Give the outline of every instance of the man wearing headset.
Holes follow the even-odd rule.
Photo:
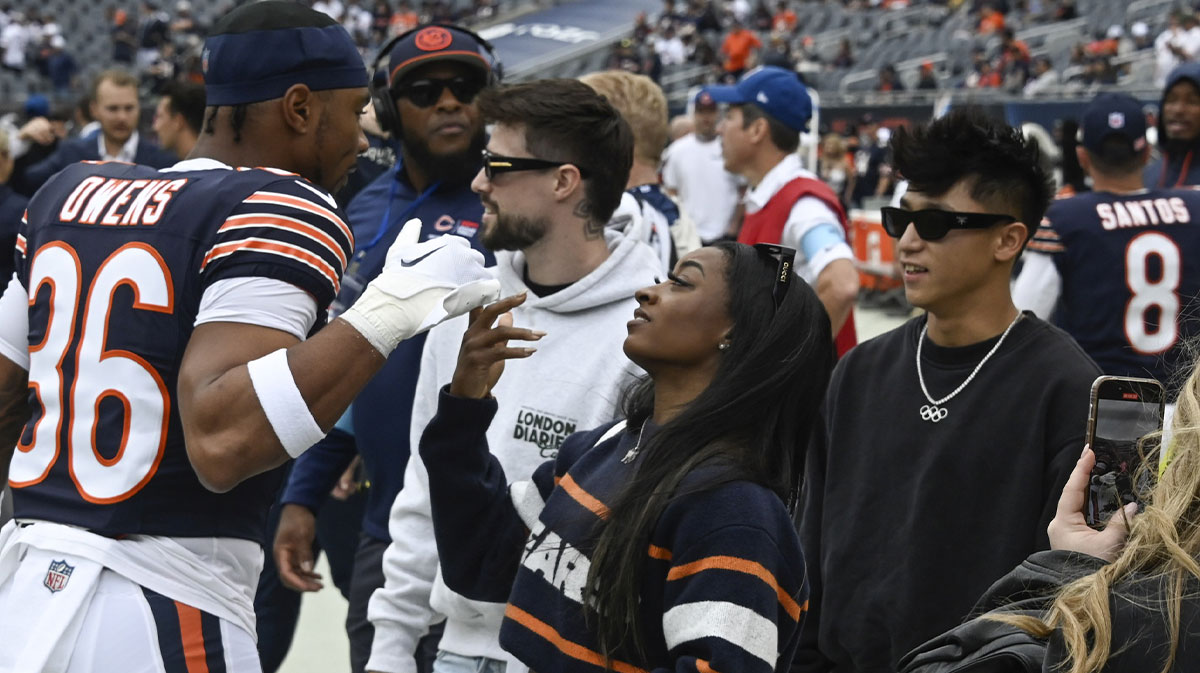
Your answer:
[[[350,305],[365,285],[381,271],[385,252],[405,221],[419,217],[423,224],[421,241],[447,233],[464,237],[492,263],[494,255],[481,246],[478,233],[484,207],[470,188],[471,179],[480,171],[482,150],[486,142],[484,126],[475,105],[476,94],[499,79],[490,45],[467,30],[447,25],[429,25],[410,30],[383,47],[376,62],[371,86],[372,104],[382,130],[399,140],[399,157],[394,167],[360,191],[345,209],[356,240],[356,252],[348,267],[334,311]],[[407,460],[410,415],[425,338],[421,336],[401,343],[374,379],[364,388],[339,426],[323,441],[296,462],[285,489],[273,554],[283,583],[300,591],[315,591],[322,586],[312,568],[316,512],[357,451],[362,458],[370,488],[350,585],[347,627],[353,672],[363,671],[370,653],[374,630],[365,613],[372,592],[384,583],[380,559],[390,540],[388,532],[389,508],[401,488]],[[418,650],[418,671],[429,671],[436,640]]]

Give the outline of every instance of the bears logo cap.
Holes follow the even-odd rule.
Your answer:
[[[394,85],[411,71],[427,63],[439,61],[457,61],[476,69],[486,78],[491,74],[491,60],[480,42],[469,33],[447,25],[430,25],[415,29],[393,46],[388,57],[388,84]]]

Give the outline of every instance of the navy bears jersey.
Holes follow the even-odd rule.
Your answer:
[[[334,297],[354,240],[330,196],[296,175],[265,169],[164,171],[123,163],[80,164],[66,168],[32,198],[18,239],[17,276],[29,295],[30,400],[33,410],[9,469],[16,517],[72,524],[105,535],[227,536],[262,541],[266,513],[282,477],[279,469],[250,479],[225,494],[214,493],[201,485],[186,454],[175,392],[180,366],[205,289],[222,278],[257,277],[282,280],[313,295],[322,314]]]
[[[1055,321],[1075,338],[1106,374],[1155,378],[1174,390],[1178,387],[1177,372],[1189,366],[1182,344],[1200,331],[1196,300],[1200,290],[1200,192],[1189,190],[1151,190],[1121,195],[1108,192],[1092,192],[1053,202],[1028,249],[1051,255],[1063,282]]]

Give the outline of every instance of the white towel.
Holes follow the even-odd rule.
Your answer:
[[[74,644],[104,568],[101,564],[78,556],[47,551],[22,545],[3,545],[4,539],[12,537],[11,525],[0,531],[0,633],[4,644],[0,649],[0,673],[61,673],[67,670]]]

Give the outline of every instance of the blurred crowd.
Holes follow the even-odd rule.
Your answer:
[[[898,73],[892,64],[879,68],[875,89],[881,92],[948,88],[997,89],[1033,96],[1055,87],[1113,84],[1128,71],[1130,54],[1154,51],[1158,85],[1173,66],[1200,57],[1200,25],[1190,12],[1173,12],[1164,31],[1144,21],[1114,24],[1080,40],[1058,63],[1049,55],[1034,54],[1016,35],[1022,28],[1078,18],[1075,0],[918,0],[970,16],[970,29],[955,37],[976,42],[968,61],[956,63],[925,62],[915,75]],[[774,65],[799,72],[808,84],[816,86],[818,73],[855,69],[862,36],[821,43],[798,19],[799,0],[664,0],[660,13],[638,15],[632,35],[614,45],[607,67],[646,75],[658,83],[668,69],[695,66],[708,69],[698,81],[734,81],[743,71],[758,65]],[[159,92],[169,80],[200,81],[200,49],[206,28],[188,0],[168,5],[148,0],[128,9],[110,6],[106,11],[113,64],[137,71],[147,92]],[[493,18],[514,0],[304,0],[345,25],[366,58],[390,38],[425,22],[454,22],[467,27]],[[36,71],[41,84],[34,86],[57,102],[66,102],[79,95],[81,66],[69,39],[53,16],[0,6],[0,65],[12,72]],[[847,10],[901,9],[917,3],[913,0],[840,0]],[[217,16],[244,1],[225,0]]]
[[[207,27],[189,0],[180,0],[172,5],[149,0],[132,7],[109,6],[104,13],[111,46],[111,65],[138,73],[143,90],[160,94],[167,83],[176,80],[202,83],[201,48]],[[3,4],[0,8],[0,64],[7,71],[20,74],[36,72],[39,78],[33,90],[44,92],[56,103],[70,103],[82,92],[83,82],[78,54],[72,54],[71,38],[50,13],[24,12]],[[510,0],[473,0],[468,3],[439,0],[303,0],[316,9],[343,23],[367,59],[388,39],[425,23],[450,22],[470,26],[493,18]],[[220,16],[246,0],[225,0],[214,15]]]
[[[1071,88],[1116,83],[1127,72],[1136,52],[1154,52],[1158,85],[1174,65],[1200,57],[1200,28],[1191,12],[1171,13],[1168,26],[1160,33],[1148,21],[1117,22],[1079,40],[1061,59],[1048,54],[1035,54],[1017,35],[1020,29],[1080,18],[1074,0],[955,0],[930,4],[968,13],[970,29],[954,37],[976,43],[965,63],[923,63],[915,77],[904,79],[890,63],[879,68],[875,89],[882,92],[947,88],[996,89],[1032,96],[1061,85]],[[842,37],[836,44],[821,44],[797,19],[798,2],[758,0],[664,0],[662,11],[656,16],[639,15],[633,35],[614,46],[608,66],[650,76],[656,82],[672,67],[698,66],[710,69],[703,81],[733,81],[746,70],[759,65],[773,65],[797,71],[811,87],[817,85],[817,73],[854,69],[861,38]],[[910,6],[910,0],[852,0],[843,4],[852,9],[899,9]]]
[[[78,62],[66,51],[66,40],[59,25],[51,13],[31,13],[27,15],[6,5],[0,9],[0,65],[9,72],[22,73],[28,69],[35,70],[56,97],[65,98],[69,96],[79,70]]]
[[[712,68],[713,79],[731,82],[754,65],[774,65],[803,72],[822,67],[810,37],[803,35],[793,3],[784,1],[769,4],[764,0],[752,5],[748,0],[717,2],[701,0],[664,0],[662,11],[655,17],[639,15],[632,36],[615,46],[608,67],[644,74],[659,82],[664,68],[688,64]],[[852,62],[843,62],[839,53],[839,61],[847,68]]]
[[[888,147],[892,131],[869,114],[865,114],[844,133],[828,132],[822,136],[818,159],[818,174],[837,194],[844,208],[864,208],[864,200],[875,198],[889,199],[895,188],[895,182],[888,158]]]

